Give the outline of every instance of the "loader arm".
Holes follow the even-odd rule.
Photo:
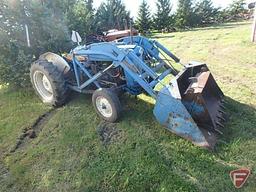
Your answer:
[[[154,110],[154,114],[159,123],[172,132],[182,137],[191,141],[198,146],[212,149],[216,143],[216,134],[221,132],[225,118],[225,114],[223,110],[224,95],[211,74],[206,64],[200,63],[190,63],[187,65],[182,65],[183,69],[179,71],[173,66],[173,62],[180,63],[180,59],[162,45],[156,41],[148,39],[144,37],[137,36],[132,38],[127,37],[114,42],[92,44],[88,46],[80,47],[73,50],[73,67],[75,72],[78,85],[77,89],[81,91],[87,88],[90,84],[94,84],[100,89],[99,78],[108,71],[114,68],[120,67],[124,73],[125,79],[125,83],[122,87],[123,90],[135,95],[139,95],[144,91],[156,100]],[[93,75],[90,70],[86,69],[87,63],[100,61],[101,62],[112,62],[109,66],[103,70]],[[79,83],[79,78],[81,72],[88,77],[87,82]],[[82,56],[86,58],[86,63],[82,64],[76,59],[76,56]],[[169,75],[173,76],[172,81],[166,84],[162,81]],[[163,88],[159,91],[154,90],[159,83]]]

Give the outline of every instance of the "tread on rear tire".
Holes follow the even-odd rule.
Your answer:
[[[33,87],[35,90],[37,94],[43,102],[47,104],[55,107],[59,107],[65,104],[66,101],[68,96],[69,90],[66,82],[63,73],[59,71],[57,67],[53,65],[53,63],[46,61],[48,60],[39,59],[32,64],[30,70],[30,76]],[[47,79],[48,86],[51,87],[50,89],[52,93],[49,92],[49,96],[50,97],[46,97],[40,90],[40,86],[42,90],[43,89],[41,84],[43,84],[41,81],[41,83],[36,81],[36,77],[37,73],[41,75],[42,75],[44,80]],[[37,85],[40,84],[41,86]]]

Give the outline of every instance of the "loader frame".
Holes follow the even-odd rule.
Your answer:
[[[143,37],[138,36],[136,37],[119,39],[117,43],[102,43],[92,44],[88,46],[80,46],[71,51],[73,57],[71,65],[75,75],[76,82],[76,86],[70,84],[70,88],[76,91],[84,93],[92,93],[94,90],[87,89],[89,85],[94,84],[98,88],[102,88],[97,81],[109,70],[113,68],[121,67],[126,75],[127,84],[116,88],[120,88],[128,92],[133,95],[138,95],[142,92],[141,87],[151,96],[156,99],[157,94],[154,89],[156,85],[169,75],[172,74],[177,75],[177,70],[172,65],[170,59],[165,56],[168,56],[176,62],[181,61],[177,57],[156,41],[147,39]],[[77,58],[82,56],[86,58],[87,62],[95,62],[100,61],[113,62],[108,67],[96,74],[94,74],[83,65]],[[136,51],[133,51],[139,47],[143,47],[146,55],[151,57],[151,59],[157,62],[152,68],[136,55]],[[81,74],[89,79],[84,82],[81,81]],[[164,67],[168,68],[163,72],[159,71]],[[144,80],[150,77],[150,81]],[[162,54],[165,59],[160,58]]]

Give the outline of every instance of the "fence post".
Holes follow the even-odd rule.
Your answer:
[[[254,12],[254,20],[252,30],[252,42],[256,42],[256,7],[255,5]]]

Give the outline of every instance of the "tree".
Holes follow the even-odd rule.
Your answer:
[[[185,28],[192,25],[191,18],[192,20],[192,4],[191,0],[179,0],[178,3],[178,7],[176,15],[176,26],[179,28]]]
[[[29,27],[30,33],[31,42],[33,53],[38,59],[39,54],[41,54],[47,51],[50,51],[58,53],[62,53],[65,51],[69,51],[70,47],[70,34],[64,18],[65,16],[64,14],[58,6],[58,4],[54,6],[50,6],[52,5],[50,0],[45,0],[43,4],[41,1],[37,1],[23,0],[24,4],[24,7],[26,7],[26,16],[25,20]]]
[[[143,0],[142,4],[140,6],[137,20],[136,21],[136,25],[141,32],[144,33],[150,30],[152,26],[152,24],[151,15],[149,9],[149,5],[145,2],[147,1]]]
[[[71,47],[70,34],[72,30],[77,30],[83,35],[92,33],[96,30],[93,4],[93,0],[14,0],[10,1],[6,0],[0,0],[0,80],[0,84],[9,83],[7,84],[26,87],[30,85],[29,80],[29,69],[32,62],[39,57],[40,54],[50,51],[61,54],[70,51]],[[25,26],[28,26],[31,45],[29,48],[27,44]],[[115,15],[119,15],[117,11]],[[124,6],[121,8],[125,9]]]
[[[172,7],[170,1],[171,0],[157,0],[156,4],[157,10],[156,14],[155,15],[154,22],[155,28],[159,30],[160,32],[163,29],[168,29],[172,28],[171,24],[172,22],[172,18],[171,13]]]
[[[245,8],[245,4],[246,4],[244,0],[233,0],[233,1],[226,9],[219,11],[218,17],[219,15],[219,21],[222,22],[227,22],[240,20],[247,19],[251,17],[251,14],[249,10]]]
[[[77,1],[78,0],[35,0],[37,1],[41,1],[42,4],[46,7],[52,10],[51,12],[55,13],[55,16],[59,16],[57,15],[58,13],[60,17],[61,16],[65,15],[65,14],[71,10],[72,10],[74,4],[75,5]]]
[[[94,11],[93,4],[93,0],[86,0],[86,7],[89,11],[93,13]]]
[[[203,25],[207,25],[211,24],[216,23],[218,19],[219,9],[214,7],[212,1],[210,0],[200,0],[196,5],[194,11],[195,16],[193,21],[193,24],[203,26]]]
[[[246,2],[245,4],[245,0],[233,0],[233,1],[230,5],[227,10],[229,14],[230,17],[229,20],[236,20],[241,19],[245,16],[244,15],[247,11],[246,7],[245,9]]]
[[[98,9],[96,15],[97,31],[106,31],[110,29],[123,29],[125,24],[130,18],[130,13],[126,10],[125,6],[122,2],[122,0],[107,0],[107,2],[103,2]]]
[[[73,6],[72,9],[67,12],[66,20],[69,30],[74,30],[80,33],[81,36],[85,37],[85,36],[94,32],[96,28],[94,24],[94,10],[92,6],[92,0],[88,0],[86,1],[82,0],[78,0]]]
[[[0,46],[0,83],[8,83],[11,85],[21,86],[26,87],[30,85],[29,80],[29,68],[34,58],[38,58],[39,54],[49,51],[61,53],[70,49],[68,30],[61,16],[57,15],[57,10],[50,7],[49,9],[49,1],[45,1],[13,0],[11,4],[8,0],[2,0],[0,3]],[[28,47],[25,32],[25,25],[28,26],[30,35],[31,47]]]

